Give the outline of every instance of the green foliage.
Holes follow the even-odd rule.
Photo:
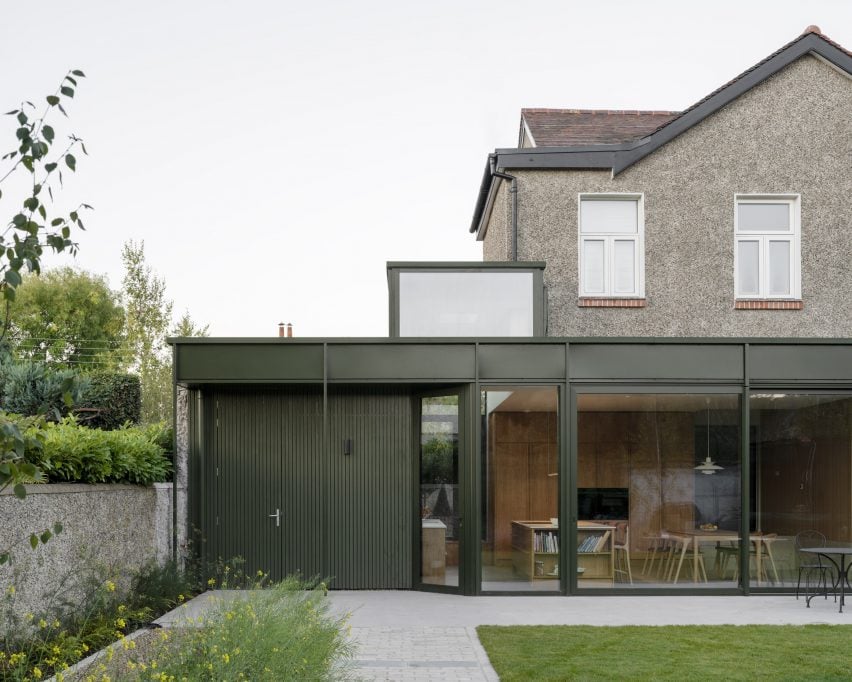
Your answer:
[[[166,480],[172,468],[171,462],[159,445],[151,439],[156,436],[151,431],[137,427],[125,427],[117,430],[107,431],[80,426],[73,418],[67,418],[58,423],[47,423],[44,429],[42,449],[33,455],[33,460],[51,482],[68,481],[87,483],[102,483],[109,482],[148,485],[154,482]]]
[[[89,427],[110,430],[116,429],[128,422],[134,424],[140,422],[141,408],[141,383],[138,376],[131,374],[108,372],[98,372],[87,376],[88,386],[78,402],[74,411],[79,421]]]
[[[454,481],[454,443],[445,437],[433,437],[423,444],[421,450],[421,483],[434,484],[450,483]]]
[[[184,311],[184,313],[170,332],[171,335],[177,337],[209,337],[209,325],[199,326],[193,321],[188,311]]]
[[[85,229],[79,214],[82,208],[92,208],[85,203],[67,214],[51,218],[53,194],[57,182],[62,183],[61,163],[74,172],[77,160],[72,153],[76,148],[87,154],[82,140],[73,134],[66,136],[69,141],[57,154],[54,148],[57,133],[48,121],[57,109],[67,116],[62,102],[74,96],[77,80],[84,76],[81,70],[67,72],[55,94],[46,96],[46,104],[40,112],[32,102],[26,100],[6,114],[17,119],[14,147],[0,157],[0,185],[19,173],[27,172],[27,183],[19,183],[27,188],[24,197],[13,198],[0,192],[0,201],[8,196],[12,204],[9,208],[7,228],[0,236],[0,290],[5,301],[15,301],[17,287],[22,283],[22,271],[39,272],[45,247],[57,252],[68,250],[76,253],[76,245],[70,238],[72,228]]]
[[[479,626],[477,634],[501,680],[672,680],[695,679],[731,680],[807,680],[849,679],[848,647],[849,627],[842,625],[771,626],[679,626],[646,627],[540,626]]]
[[[16,351],[19,357],[86,369],[108,367],[119,368],[125,365],[121,351],[123,341],[124,311],[118,300],[118,295],[110,289],[104,277],[68,267],[65,267],[25,277],[10,308],[10,319],[14,337],[18,340]]]
[[[45,415],[50,419],[58,419],[67,413],[69,409],[86,391],[89,385],[87,380],[78,376],[74,371],[69,369],[55,371],[38,362],[24,362],[24,363],[0,366],[0,381],[2,381],[2,393],[0,397],[3,409],[9,412],[28,416]]]
[[[148,680],[152,668],[166,679],[215,680],[326,680],[342,676],[353,649],[345,638],[346,619],[330,615],[325,585],[316,581],[306,582],[291,576],[278,584],[262,589],[262,580],[240,597],[217,597],[213,607],[204,617],[201,627],[181,628],[155,640],[147,651],[124,663],[121,669],[99,671],[110,677],[133,680]]]
[[[132,578],[130,591],[127,599],[129,607],[135,611],[143,611],[155,614],[166,613],[180,604],[188,597],[203,591],[204,587],[198,571],[193,567],[182,568],[177,562],[171,560],[162,565],[152,562],[147,565],[136,575]]]

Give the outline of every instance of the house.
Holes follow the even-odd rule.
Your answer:
[[[482,263],[388,263],[389,339],[174,339],[179,478],[188,481],[189,498],[181,515],[202,534],[198,549],[204,560],[242,555],[249,570],[329,576],[333,588],[418,589],[476,594],[696,592],[726,594],[795,590],[800,576],[799,545],[817,543],[852,544],[852,233],[846,223],[850,217],[852,56],[813,28],[683,112],[605,112],[523,109],[518,147],[490,153],[470,230],[485,244]]]

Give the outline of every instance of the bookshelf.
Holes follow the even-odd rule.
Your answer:
[[[515,573],[531,580],[558,580],[559,538],[558,526],[554,525],[547,521],[512,521],[511,527],[512,560]],[[536,571],[536,562],[540,563],[539,575]]]
[[[578,579],[587,580],[598,580],[603,579],[612,581],[614,576],[613,527],[609,525],[598,524],[580,521],[577,527],[577,551]]]

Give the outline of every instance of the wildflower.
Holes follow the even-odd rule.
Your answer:
[[[234,612],[232,611],[228,611],[225,615],[227,620],[232,620],[234,617]]]
[[[177,600],[178,598],[178,603],[182,603],[185,601],[185,597],[183,594],[179,594]]]
[[[127,648],[130,649],[135,649],[136,647],[136,642],[132,640],[131,640],[127,642]]]
[[[81,647],[84,652],[88,652],[89,650],[89,648],[87,644],[83,643],[82,642]]]
[[[53,654],[58,655],[62,654],[61,653],[61,648],[56,645],[54,645],[51,650]]]
[[[128,661],[127,664],[128,669],[131,670],[131,671],[136,669],[137,665],[132,661]]]
[[[118,606],[117,611],[120,613],[124,613],[126,610],[126,606],[122,604]]]
[[[61,624],[60,623],[58,619],[54,619],[54,620],[52,623],[52,627],[55,628],[59,628]]]
[[[41,679],[43,675],[42,671],[38,667],[34,667],[32,670],[33,677],[36,679]]]
[[[228,653],[224,653],[223,655],[222,653],[222,658],[225,664],[229,663],[230,659],[230,657]]]
[[[259,577],[263,577],[264,575],[263,571],[259,569],[257,572],[257,576]]]
[[[30,622],[34,619],[34,615],[31,613],[27,613],[25,617],[28,622]]]
[[[209,578],[211,579],[208,579],[207,583],[209,587],[214,587],[216,583],[216,580],[213,578]]]
[[[39,628],[43,629],[47,627],[48,624],[46,620],[42,618],[38,622]]]
[[[16,589],[14,585],[9,585],[8,589],[7,590],[7,594],[10,596],[14,596]]]
[[[118,617],[115,621],[115,625],[119,628],[123,628],[126,626],[126,622],[124,618]]]
[[[106,590],[110,592],[114,592],[116,588],[116,586],[114,582],[110,580],[107,580],[104,584]]]

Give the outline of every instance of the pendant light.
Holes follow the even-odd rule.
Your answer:
[[[710,456],[710,402],[708,398],[707,403],[707,447],[705,460],[699,465],[693,468],[705,475],[712,475],[724,468],[713,462]]]

